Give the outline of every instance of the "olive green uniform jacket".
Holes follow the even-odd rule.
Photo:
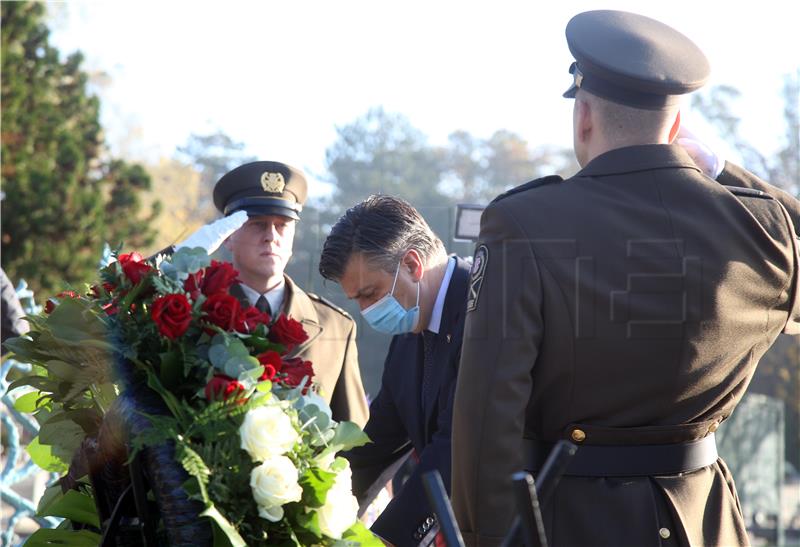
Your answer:
[[[518,187],[493,202],[483,213],[471,286],[454,411],[452,450],[452,494],[454,511],[468,546],[497,546],[509,528],[515,509],[509,476],[527,466],[522,453],[524,439],[552,442],[572,438],[576,428],[586,433],[581,444],[644,445],[682,443],[703,438],[729,416],[745,392],[759,360],[781,332],[800,333],[800,290],[798,286],[798,245],[788,210],[776,199],[747,190],[734,191],[702,175],[686,153],[675,145],[644,145],[610,151],[598,157],[568,181],[553,176]],[[733,480],[722,459],[692,472],[667,476],[621,477],[563,477],[544,511],[545,526],[551,545],[743,545],[748,541]]]
[[[292,318],[301,322],[310,338],[291,352],[290,357],[298,357],[312,362],[315,374],[314,381],[319,384],[320,394],[331,406],[334,419],[338,421],[352,421],[363,428],[368,419],[369,413],[359,367],[356,340],[356,323],[348,313],[326,300],[314,294],[304,292],[288,276],[284,276],[286,280],[284,302],[282,312]],[[250,303],[238,285],[233,285],[229,292],[238,298],[243,306],[249,307]]]

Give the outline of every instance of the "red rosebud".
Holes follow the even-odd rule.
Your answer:
[[[66,297],[71,298],[79,298],[79,296],[76,292],[69,290],[58,293],[55,297],[49,298],[45,303],[44,310],[46,314],[50,314],[60,302],[58,299],[62,299]]]
[[[151,310],[151,317],[156,324],[160,333],[164,336],[170,339],[174,339],[184,334],[188,328],[191,321],[191,306],[184,294],[169,294],[156,299],[153,303]]]
[[[206,268],[200,287],[203,294],[209,296],[219,293],[226,293],[232,284],[238,281],[237,277],[239,272],[229,263],[212,260],[211,265]]]
[[[264,372],[258,380],[272,380],[278,372],[280,372],[283,366],[283,361],[281,356],[278,352],[272,351],[267,351],[258,355],[257,358],[264,368]]]
[[[314,371],[311,361],[305,361],[296,357],[284,361],[282,371],[281,369],[282,382],[291,387],[298,386],[304,377],[309,377],[303,390],[303,394],[306,394],[314,376]]]
[[[276,343],[282,344],[285,348],[285,353],[289,352],[295,347],[308,339],[308,335],[300,322],[290,318],[283,314],[281,314],[275,323],[271,326],[269,334],[269,339]]]
[[[193,301],[197,300],[200,294],[200,288],[201,282],[203,278],[203,270],[199,270],[199,271],[192,274],[189,274],[188,278],[184,281],[184,289],[190,296]]]
[[[133,252],[120,255],[118,259],[123,271],[132,284],[136,285],[154,269],[143,261],[143,257],[137,252]]]
[[[238,323],[241,312],[241,306],[238,300],[234,297],[226,293],[217,293],[212,295],[203,303],[202,310],[205,312],[207,321],[218,326],[227,331],[235,330]]]
[[[256,308],[252,306],[243,310],[240,315],[235,330],[244,333],[249,333],[254,331],[259,324],[264,324],[269,325],[271,318],[267,313],[261,312]]]
[[[223,399],[227,401],[231,396],[236,400],[241,398],[245,390],[244,386],[236,380],[225,375],[218,374],[213,376],[206,386],[204,391],[207,400],[212,401]]]

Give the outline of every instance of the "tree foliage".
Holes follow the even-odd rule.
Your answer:
[[[191,166],[200,173],[200,190],[197,203],[198,215],[207,221],[216,217],[218,213],[213,203],[213,187],[222,175],[236,167],[256,160],[256,158],[247,154],[244,150],[245,144],[235,140],[220,130],[209,134],[191,134],[185,145],[177,148],[177,156],[180,161]]]
[[[88,75],[81,68],[83,57],[76,52],[62,61],[58,51],[49,44],[49,31],[44,22],[45,3],[3,2],[1,31],[2,93],[2,244],[3,265],[12,279],[25,278],[34,291],[45,294],[58,290],[65,284],[77,284],[91,278],[105,241],[116,244],[124,241],[129,246],[149,245],[153,235],[148,223],[153,217],[140,218],[141,206],[139,194],[150,186],[149,178],[141,167],[108,157],[104,148],[99,120],[99,99],[87,92]]]

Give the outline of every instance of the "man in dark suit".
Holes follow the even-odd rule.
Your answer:
[[[323,276],[339,283],[347,297],[357,302],[366,321],[379,331],[394,335],[386,358],[380,392],[370,406],[370,418],[365,429],[372,442],[347,453],[353,473],[353,490],[363,507],[369,500],[369,494],[388,479],[386,471],[396,469],[396,464],[413,448],[419,460],[413,472],[372,526],[372,530],[389,544],[401,547],[431,544],[438,527],[423,490],[421,474],[434,469],[439,471],[449,492],[451,450],[450,441],[453,402],[462,338],[469,267],[465,261],[446,254],[443,244],[415,209],[403,200],[386,196],[372,196],[346,212],[333,227],[324,245],[319,269]]]
[[[453,422],[453,507],[468,546],[498,546],[515,513],[510,476],[523,468],[537,472],[553,443],[567,439],[580,446],[542,514],[549,541],[557,545],[745,545],[748,539],[732,476],[717,454],[713,433],[741,400],[760,358],[781,332],[800,333],[799,254],[795,231],[788,209],[730,165],[720,177],[738,187],[727,187],[704,175],[681,147],[672,144],[680,126],[679,96],[703,86],[710,70],[702,52],[682,34],[652,19],[615,10],[577,14],[567,26],[567,41],[576,61],[571,68],[574,83],[564,96],[575,98],[573,122],[575,152],[582,169],[567,181],[553,176],[527,183],[497,198],[483,213],[472,273]]]
[[[320,387],[320,393],[330,405],[335,421],[350,420],[363,427],[369,415],[359,368],[356,341],[356,324],[348,313],[322,297],[304,291],[283,272],[292,254],[294,234],[307,193],[307,182],[302,172],[284,163],[272,161],[258,161],[242,165],[225,174],[215,185],[213,197],[216,207],[226,217],[242,211],[247,214],[247,221],[225,240],[224,244],[231,253],[233,265],[238,271],[240,283],[233,285],[229,291],[246,307],[253,305],[275,318],[282,313],[302,323],[309,337],[289,355],[311,361],[315,372],[314,380]]]

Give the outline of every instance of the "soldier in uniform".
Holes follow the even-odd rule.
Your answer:
[[[543,513],[545,529],[553,545],[743,545],[749,542],[732,477],[715,450],[714,431],[729,416],[745,392],[759,360],[780,333],[800,334],[799,245],[788,210],[766,192],[753,190],[741,171],[730,167],[723,178],[730,188],[704,175],[681,146],[672,144],[680,125],[679,96],[701,87],[709,75],[708,61],[694,43],[675,30],[648,17],[617,11],[591,11],[574,16],[566,28],[574,84],[564,95],[574,99],[574,150],[582,169],[571,178],[547,177],[524,184],[495,199],[483,213],[471,279],[453,422],[452,505],[468,546],[497,546],[510,527],[515,510],[510,475],[524,468],[536,473],[554,442],[566,439],[580,446]]]
[[[227,217],[241,211],[247,212],[248,220],[223,243],[231,253],[234,267],[238,270],[241,283],[233,285],[230,291],[246,307],[253,305],[275,318],[281,313],[300,321],[308,334],[308,340],[293,350],[292,355],[312,362],[321,394],[330,404],[334,419],[352,421],[362,427],[367,423],[368,409],[358,363],[355,322],[344,310],[317,295],[305,292],[283,272],[291,256],[295,228],[307,195],[307,181],[300,171],[283,163],[272,161],[257,161],[242,165],[225,174],[216,184],[213,193],[215,206]]]

